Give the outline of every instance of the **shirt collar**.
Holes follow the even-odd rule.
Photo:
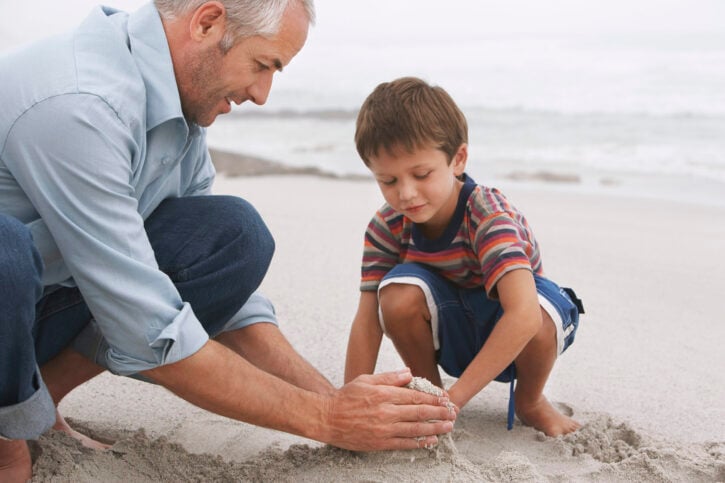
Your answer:
[[[442,235],[436,239],[427,239],[422,233],[416,223],[413,223],[411,233],[415,244],[422,252],[433,252],[445,249],[452,243],[464,219],[467,208],[469,198],[476,185],[475,181],[465,173],[463,173],[463,185],[460,191],[455,211],[451,218],[448,225]]]
[[[178,118],[184,119],[170,52],[160,16],[153,3],[151,1],[129,16],[128,23],[128,35],[131,52],[139,68],[146,88],[147,106],[146,130],[150,130],[167,121]]]

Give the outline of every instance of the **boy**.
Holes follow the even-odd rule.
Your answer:
[[[512,427],[514,410],[521,421],[553,437],[579,429],[579,424],[553,407],[543,395],[544,386],[557,356],[573,342],[582,306],[571,289],[562,289],[544,277],[539,247],[524,216],[497,190],[478,185],[464,173],[467,159],[467,121],[447,92],[415,78],[407,77],[379,85],[363,103],[357,119],[355,140],[358,152],[374,176],[386,202],[367,226],[362,264],[361,297],[349,338],[345,374],[346,383],[358,375],[373,373],[383,333],[387,335],[413,373],[443,387],[437,366],[458,379],[448,390],[451,402],[460,409],[492,380],[512,383],[508,428]],[[513,378],[518,379],[514,398]]]

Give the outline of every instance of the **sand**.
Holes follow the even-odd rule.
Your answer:
[[[724,312],[725,262],[721,256],[725,231],[725,209],[652,200],[523,189],[513,182],[503,190],[527,215],[542,244],[545,268],[553,279],[575,287],[587,307],[575,343],[557,363],[545,394],[584,425],[577,433],[553,439],[517,422],[512,431],[506,431],[507,384],[494,384],[475,397],[460,413],[449,446],[442,441],[437,448],[374,453],[354,453],[286,434],[228,420],[189,405],[158,386],[104,374],[71,393],[60,408],[74,426],[99,439],[115,443],[109,451],[88,451],[61,433],[50,433],[32,445],[36,482],[267,481],[699,481],[725,481],[725,335]],[[262,289],[275,302],[282,329],[295,347],[336,385],[342,383],[347,332],[356,308],[360,249],[365,224],[382,199],[370,180],[338,180],[306,175],[284,176],[274,174],[255,177],[219,177],[215,192],[241,195],[256,205],[275,235],[278,250]],[[403,365],[387,339],[383,345],[377,370],[395,370]]]
[[[426,378],[414,376],[410,382],[405,387],[416,390],[422,392],[439,396],[443,395],[442,389],[436,386],[427,379]]]

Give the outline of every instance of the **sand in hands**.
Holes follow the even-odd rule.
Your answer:
[[[428,380],[426,378],[414,376],[411,381],[411,382],[406,385],[407,388],[430,394],[437,396],[443,396],[444,393],[442,389],[436,386]],[[439,439],[441,449],[452,454],[458,453],[457,452],[450,432],[442,438],[440,436]],[[448,402],[447,405],[449,412],[454,412],[455,408],[452,403]],[[425,449],[433,449],[433,446],[429,447]],[[421,440],[424,438],[419,438],[417,439]]]
[[[425,378],[421,377],[414,376],[411,381],[411,382],[406,385],[407,388],[430,394],[437,396],[443,396],[443,390],[435,385]]]
[[[452,474],[456,474],[456,479],[461,480],[470,478],[472,479],[481,478],[482,476],[480,471],[473,462],[459,454],[454,442],[452,432],[438,437],[439,444],[425,448],[433,452],[435,460],[450,465],[452,470]],[[435,385],[425,378],[419,377],[413,377],[410,383],[406,385],[407,388],[423,392],[437,396],[444,396],[443,390]],[[449,412],[455,412],[455,407],[453,403],[448,402],[447,405]],[[410,461],[414,461],[414,456]]]

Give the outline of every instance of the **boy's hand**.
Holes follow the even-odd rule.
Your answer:
[[[372,375],[361,375],[338,390],[326,403],[326,442],[342,448],[365,451],[392,449],[411,449],[436,445],[438,440],[436,435],[448,433],[452,430],[456,414],[447,408],[448,397],[431,395],[401,387],[410,382],[412,376],[408,369],[402,371]]]

